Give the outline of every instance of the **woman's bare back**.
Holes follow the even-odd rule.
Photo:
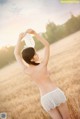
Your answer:
[[[28,68],[29,74],[32,80],[36,83],[40,90],[41,94],[42,95],[43,95],[52,90],[56,88],[57,87],[55,82],[53,81],[54,82],[51,81],[49,71],[47,70],[47,66],[45,66],[41,64],[37,66],[35,67],[36,66],[32,66]]]

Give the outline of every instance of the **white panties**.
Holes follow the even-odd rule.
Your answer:
[[[41,103],[43,108],[47,111],[50,111],[48,110],[53,109],[58,106],[62,103],[66,102],[66,98],[63,91],[61,89],[57,88],[56,89],[42,96],[41,97]]]

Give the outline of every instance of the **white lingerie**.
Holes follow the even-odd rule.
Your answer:
[[[47,111],[50,111],[48,110],[53,109],[58,106],[62,103],[65,103],[67,99],[66,100],[66,96],[65,96],[63,91],[61,89],[57,88],[56,89],[42,96],[41,97],[41,103],[43,108]]]

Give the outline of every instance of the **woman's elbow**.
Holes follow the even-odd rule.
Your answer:
[[[14,51],[14,55],[19,55],[19,53],[15,48]]]
[[[50,46],[49,42],[48,41],[48,46]]]
[[[17,54],[16,50],[14,50],[14,54],[16,57]]]
[[[18,54],[14,49],[14,53],[15,57],[18,57],[19,56],[19,52]]]
[[[51,45],[47,42],[46,46],[49,47]]]
[[[46,43],[45,49],[46,47],[49,51],[50,47],[49,43],[47,45]]]

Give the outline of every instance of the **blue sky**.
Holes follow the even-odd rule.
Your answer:
[[[9,45],[15,45],[18,37],[18,35],[20,32],[24,32],[26,29],[31,28],[35,29],[38,33],[39,32],[45,31],[45,27],[49,20],[57,24],[61,24],[65,22],[66,20],[70,18],[70,12],[71,12],[75,15],[79,15],[80,13],[80,3],[78,4],[64,4],[60,3],[60,0],[0,0],[0,46]]]

